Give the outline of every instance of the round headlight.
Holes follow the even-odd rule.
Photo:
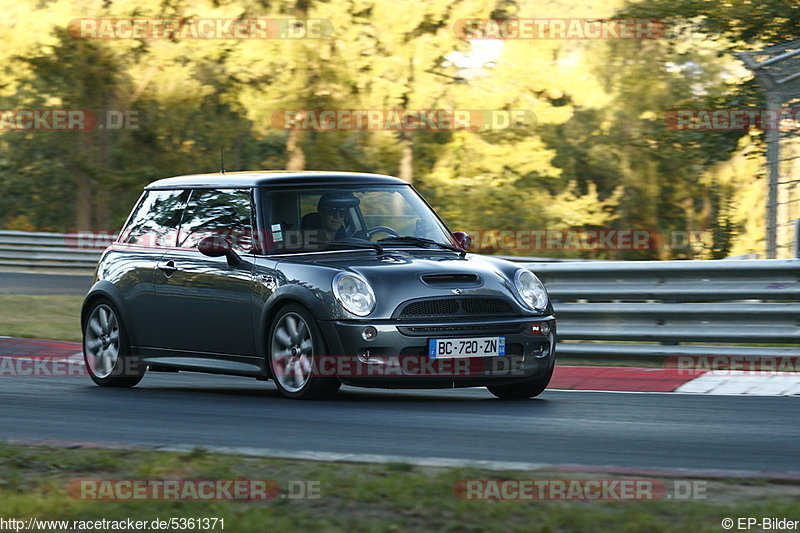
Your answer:
[[[358,316],[365,316],[373,311],[375,304],[375,296],[369,284],[362,278],[354,274],[342,272],[336,275],[333,281],[333,292],[337,299],[345,310]]]
[[[548,297],[546,289],[539,279],[531,272],[525,269],[519,269],[515,275],[515,286],[522,300],[530,307],[537,310],[544,310],[548,302]]]

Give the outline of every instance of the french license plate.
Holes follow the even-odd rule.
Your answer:
[[[472,357],[501,356],[505,356],[505,337],[483,337],[479,338],[463,338],[429,339],[429,358],[449,358]]]

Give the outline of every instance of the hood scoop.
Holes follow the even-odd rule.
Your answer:
[[[433,286],[457,286],[461,287],[468,286],[476,286],[481,285],[481,280],[479,276],[475,274],[463,273],[438,273],[436,274],[427,274],[421,276],[422,281],[427,284]]]

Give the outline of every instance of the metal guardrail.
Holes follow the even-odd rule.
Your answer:
[[[561,355],[593,357],[630,357],[692,355],[761,356],[800,356],[800,260],[672,261],[589,262],[507,256],[535,272],[548,287],[557,315]],[[71,234],[0,231],[0,266],[92,272],[104,247],[103,243],[79,241],[80,235]],[[741,344],[768,344],[777,346],[745,346]]]
[[[552,298],[558,321],[559,351],[561,355],[596,357],[629,357],[695,355],[714,356],[800,356],[800,260],[790,260],[621,262],[585,263],[523,263],[543,280]],[[744,344],[758,344],[763,346],[741,346]]]
[[[10,267],[57,271],[69,270],[82,271],[89,273],[93,272],[105,246],[79,234],[72,234],[16,231],[2,230],[0,234],[0,267]]]
[[[39,270],[61,271],[68,270],[93,272],[103,250],[116,236],[111,234],[107,241],[103,235],[97,236],[88,232],[84,234],[78,233],[65,234],[61,233],[33,232],[0,230],[0,267],[14,267]],[[504,258],[517,261],[558,262],[576,260],[539,257],[521,257],[501,256]]]

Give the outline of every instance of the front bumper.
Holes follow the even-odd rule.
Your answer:
[[[547,373],[553,366],[555,357],[556,327],[554,315],[539,317],[524,317],[509,319],[500,319],[436,321],[373,321],[365,320],[327,321],[320,324],[327,342],[331,360],[325,375],[336,375],[343,383],[359,386],[389,388],[440,388],[482,386],[520,382]],[[501,336],[505,337],[506,355],[491,357],[462,357],[450,359],[433,359],[428,356],[428,339]],[[378,332],[374,339],[367,341],[362,338],[362,332],[366,326],[373,326]]]

